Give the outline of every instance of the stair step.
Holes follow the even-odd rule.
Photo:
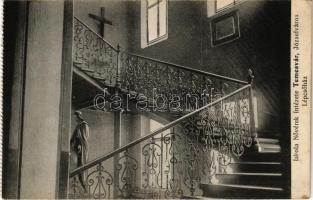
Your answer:
[[[258,143],[274,144],[279,144],[279,139],[267,138],[262,138],[258,137],[257,139]]]
[[[280,153],[281,151],[280,147],[278,148],[270,148],[262,147],[258,147],[258,151],[261,153]]]
[[[92,195],[91,195],[87,193],[82,193],[80,194],[75,194],[77,195],[71,194],[69,194],[68,197],[70,199],[90,199]]]
[[[283,191],[283,189],[278,187],[269,187],[259,186],[243,185],[226,184],[208,184],[211,186],[220,186],[232,188],[248,189],[259,190],[276,191]]]
[[[225,174],[216,174],[216,177],[221,184],[229,184],[238,185],[236,184],[245,185],[255,186],[272,187],[280,187],[285,184],[284,183],[281,173],[229,173]]]
[[[243,185],[223,184],[201,184],[200,187],[202,189],[204,198],[205,197],[218,198],[232,198],[230,199],[239,198],[245,198],[264,199],[283,198],[287,198],[286,194],[282,188],[276,187],[251,186],[247,185]]]
[[[279,144],[265,143],[261,143],[257,144],[257,146],[265,148],[275,149],[279,149],[280,151],[280,145]]]
[[[280,173],[282,169],[282,166],[280,162],[235,162],[237,163],[233,163],[229,166],[233,169],[234,172],[243,172],[250,173],[248,172],[261,173]]]
[[[154,190],[148,189],[150,190],[142,189],[142,188],[138,190],[133,192],[131,197],[128,198],[135,199],[164,199],[166,198],[165,191],[163,188],[162,190],[155,188]],[[121,199],[125,199],[125,197],[120,197]]]
[[[189,196],[185,195],[181,197],[183,198],[181,199],[203,199],[203,197],[201,196]]]
[[[258,152],[263,153],[279,153],[281,150],[280,143],[279,145],[279,140],[277,139],[260,138],[259,138],[258,139],[257,138],[258,142],[256,145],[258,149]]]

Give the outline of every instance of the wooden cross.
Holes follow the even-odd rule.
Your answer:
[[[105,8],[103,7],[101,7],[101,16],[98,16],[93,14],[89,14],[89,18],[90,17],[95,20],[101,23],[99,25],[100,27],[100,34],[103,39],[104,37],[104,26],[107,24],[112,25],[112,21],[109,20],[105,18]]]

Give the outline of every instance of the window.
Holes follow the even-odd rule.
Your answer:
[[[141,10],[141,32],[142,38],[141,43],[142,48],[144,48],[148,46],[164,40],[167,39],[167,14],[168,16],[167,9],[167,0],[145,0],[140,2],[142,3]]]
[[[245,0],[207,0],[207,9],[208,17],[210,17],[214,15],[219,12],[223,11],[236,5]]]
[[[223,9],[228,7],[229,6],[230,6],[235,3],[235,0],[216,0],[215,3],[216,10],[217,12]]]

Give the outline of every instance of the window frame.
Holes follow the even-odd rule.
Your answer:
[[[154,4],[149,6],[148,4],[148,0],[142,0],[141,3],[141,48],[145,48],[165,40],[168,39],[168,0],[157,0]],[[148,10],[155,6],[159,6],[162,1],[165,1],[165,34],[160,36],[158,31],[158,34],[157,38],[154,39],[149,41],[149,25]],[[160,19],[161,18],[157,17],[158,22],[157,23],[157,28],[159,31],[160,27]],[[159,15],[159,8],[157,14]]]
[[[208,18],[216,16],[222,13],[229,12],[230,12],[237,8],[237,6],[247,1],[248,0],[233,0],[233,2],[219,9],[217,7],[217,1],[219,0],[207,0],[207,16]],[[212,6],[213,8],[210,7]]]

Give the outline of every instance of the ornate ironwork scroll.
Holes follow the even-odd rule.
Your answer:
[[[77,179],[79,177],[75,176],[72,179],[70,197],[72,198],[85,199],[83,198],[96,199],[105,199],[112,198],[112,192],[113,176],[109,172],[105,170],[101,163],[95,167],[95,169],[90,172],[87,177],[85,181],[85,187],[87,188],[86,190],[82,188]]]
[[[118,164],[116,168],[119,172],[119,184],[120,196],[124,198],[128,198],[132,197],[132,193],[137,192],[139,189],[136,184],[137,175],[136,177],[136,175],[138,167],[138,162],[134,157],[130,156],[128,150],[126,150],[124,155],[119,158],[118,160]]]
[[[163,165],[162,160],[162,146],[156,143],[154,138],[152,138],[150,142],[146,144],[142,147],[143,164],[142,175],[142,187],[145,194],[145,198],[160,198],[160,189],[162,189],[162,169]]]
[[[216,149],[221,153],[227,155],[232,154],[237,157],[241,156],[244,152],[245,147],[250,147],[252,144],[253,135],[252,134],[250,121],[251,117],[250,93],[250,89],[246,89],[237,94],[232,96],[205,110],[196,115],[189,118],[184,124],[185,131],[187,135],[190,135],[202,143],[204,150]]]
[[[166,97],[168,101],[175,100],[173,96],[179,96],[181,105],[183,110],[194,110],[203,106],[241,87],[243,84],[227,78],[223,78],[198,71],[186,68],[176,65],[139,56],[130,54],[126,52],[121,52],[121,88],[124,90],[134,92],[138,94],[142,94],[150,100],[157,95],[161,94]]]
[[[108,86],[115,86],[116,80],[117,67],[118,61],[118,51],[100,37],[87,26],[82,22],[76,18],[74,18],[74,36],[73,40],[74,46],[73,51],[74,49],[73,55],[74,65],[79,68],[92,77],[100,81]]]
[[[183,152],[184,140],[184,139],[180,134],[170,133],[163,136],[161,141],[164,143],[165,151],[164,159],[165,163],[165,167],[166,167],[164,171],[166,175],[166,185],[165,196],[166,198],[170,198],[181,197],[183,194],[183,190],[182,186],[183,182],[183,176],[182,159],[180,156],[179,152]]]

